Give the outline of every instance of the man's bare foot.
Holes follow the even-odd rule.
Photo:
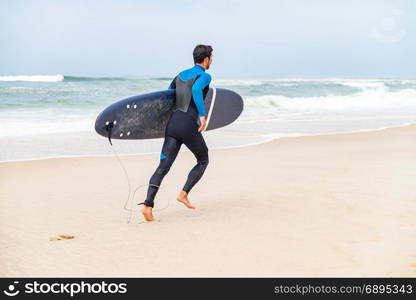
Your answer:
[[[196,207],[192,205],[189,201],[187,197],[187,192],[186,192],[182,190],[180,194],[178,195],[177,200],[178,201],[182,203],[187,207],[191,209],[195,209]]]
[[[142,209],[141,211],[146,221],[153,221],[154,219],[152,212],[152,207],[148,206],[145,205]]]

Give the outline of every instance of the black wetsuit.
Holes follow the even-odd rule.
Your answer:
[[[165,131],[164,141],[161,152],[159,165],[150,179],[146,199],[144,205],[154,207],[154,199],[161,183],[164,177],[170,169],[183,143],[196,157],[197,163],[191,170],[183,187],[183,190],[189,193],[192,188],[201,178],[209,162],[208,153],[208,148],[202,135],[198,130],[199,126],[198,124],[199,116],[205,116],[205,110],[203,105],[203,101],[208,91],[211,78],[202,67],[195,65],[194,67],[183,71],[176,76],[169,87],[171,89],[176,89],[176,106],[168,121]]]

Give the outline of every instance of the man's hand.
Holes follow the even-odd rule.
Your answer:
[[[204,116],[200,116],[199,118],[201,126],[200,124],[200,127],[198,129],[199,132],[201,132],[205,130],[206,128],[206,117]]]

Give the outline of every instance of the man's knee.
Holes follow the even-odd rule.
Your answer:
[[[202,150],[197,159],[197,161],[201,164],[207,166],[209,163],[209,158],[208,149],[206,146],[203,151]]]
[[[209,162],[209,158],[207,157],[204,158],[199,160],[198,159],[198,164],[199,164],[205,168],[208,166]]]
[[[165,159],[161,161],[157,169],[157,173],[162,175],[166,175],[169,171],[171,167],[172,163],[166,159]]]

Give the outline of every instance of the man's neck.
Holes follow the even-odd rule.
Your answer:
[[[207,69],[201,64],[194,64],[198,66],[199,66],[205,70]]]

